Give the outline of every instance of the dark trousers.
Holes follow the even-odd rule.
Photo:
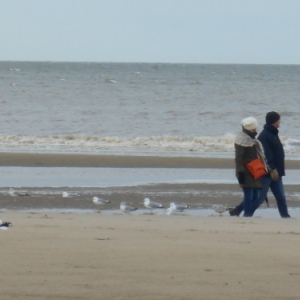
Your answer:
[[[276,200],[279,213],[282,218],[286,218],[290,217],[288,213],[288,209],[287,206],[285,193],[283,184],[281,176],[278,181],[272,181],[271,177],[268,173],[266,176],[264,176],[260,179],[263,185],[263,189],[260,189],[260,194],[258,198],[251,203],[251,216],[253,215],[256,210],[265,200],[269,189],[271,189],[272,192]],[[244,210],[244,201],[234,208],[239,215],[243,210]]]

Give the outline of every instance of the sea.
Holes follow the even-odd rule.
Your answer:
[[[275,110],[281,114],[280,138],[285,149],[286,159],[300,160],[300,65],[269,65],[138,63],[46,62],[27,62],[8,61],[0,63],[0,152],[19,152],[42,153],[64,153],[165,156],[185,156],[215,158],[234,158],[233,143],[236,135],[241,129],[241,119],[250,116],[257,118],[259,125],[258,132],[263,128],[266,112]],[[23,189],[35,187],[41,191],[59,187],[65,188],[104,187],[138,186],[148,184],[208,183],[237,184],[233,169],[219,169],[169,169],[75,168],[0,167],[1,176],[0,193],[6,194],[9,187]],[[299,170],[290,170],[290,175],[285,177],[285,183],[298,185]]]
[[[155,63],[92,63],[52,62],[10,62],[0,62],[0,116],[1,120],[0,141],[0,152],[33,152],[111,154],[184,156],[233,157],[233,143],[235,136],[241,129],[240,123],[243,118],[250,116],[257,118],[259,123],[259,130],[263,128],[266,112],[274,110],[282,115],[280,134],[288,158],[300,159],[299,115],[300,111],[300,65],[257,65],[225,64],[177,64]]]

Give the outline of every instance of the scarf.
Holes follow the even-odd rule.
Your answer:
[[[257,153],[258,158],[260,158],[263,163],[267,171],[269,168],[266,162],[266,159],[263,147],[260,141],[255,138],[256,137],[253,138],[246,133],[247,132],[242,131],[237,135],[235,140],[234,143],[243,147],[251,147],[255,145],[255,146]]]

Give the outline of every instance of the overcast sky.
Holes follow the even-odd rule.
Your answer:
[[[129,62],[168,62],[197,63],[229,63],[300,64],[300,0],[0,0],[0,60],[49,61]]]

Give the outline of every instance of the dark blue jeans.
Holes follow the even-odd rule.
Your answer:
[[[252,216],[257,208],[265,201],[269,188],[270,188],[276,200],[279,213],[282,218],[287,218],[291,216],[289,216],[286,202],[286,198],[282,180],[281,176],[278,181],[272,181],[271,176],[268,174],[260,179],[263,185],[263,189],[260,189],[260,194],[258,198],[251,203],[251,216]],[[244,203],[242,202],[237,206],[235,208],[236,212],[239,214],[243,211]]]
[[[288,209],[287,206],[285,193],[283,184],[281,176],[278,181],[272,181],[271,177],[269,174],[261,178],[262,184],[263,184],[263,188],[258,199],[252,203],[252,214],[254,214],[255,210],[263,203],[267,195],[267,193],[269,189],[270,188],[276,200],[279,213],[282,218],[286,218],[290,217],[288,213]]]
[[[257,202],[258,199],[260,195],[260,189],[256,188],[243,188],[244,195],[243,206],[244,213],[244,217],[251,217],[253,213],[252,212],[252,203]]]

